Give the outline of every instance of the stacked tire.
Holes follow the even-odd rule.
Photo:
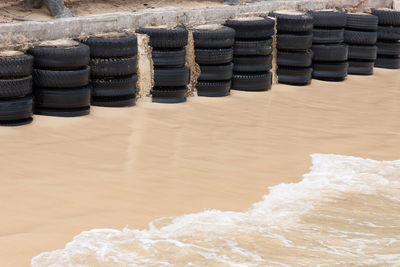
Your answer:
[[[30,49],[29,53],[34,56],[34,63],[33,78],[35,102],[34,114],[67,117],[81,116],[90,114],[90,100],[91,90],[89,85],[90,69],[88,65],[90,57],[90,50],[88,46],[74,41],[62,42],[47,42]]]
[[[377,38],[378,18],[374,15],[363,13],[347,13],[346,26],[344,38],[349,47],[349,52],[348,56],[349,66],[348,73],[358,75],[373,75],[373,69],[376,58],[377,50],[376,44]]]
[[[373,9],[372,14],[378,17],[378,24],[379,22],[378,31],[377,54],[377,58],[375,62],[375,67],[385,68],[390,69],[399,69],[400,67],[400,12],[395,10],[387,9]]]
[[[226,96],[230,94],[231,82],[234,66],[232,62],[233,54],[233,46],[235,39],[235,30],[226,26],[216,25],[205,25],[194,28],[193,35],[195,51],[195,59],[197,64],[199,64],[201,71],[196,87],[199,96],[216,97]]]
[[[312,32],[313,28],[313,19],[311,15],[305,13],[294,11],[276,11],[270,13],[270,16],[276,17],[277,21],[277,63],[278,67],[277,74],[279,83],[302,86],[310,83],[312,78],[312,63],[313,53],[311,49],[313,36]]]
[[[152,54],[154,69],[154,86],[152,90],[152,101],[159,103],[178,103],[186,101],[187,87],[190,81],[190,69],[185,67],[186,55],[186,51],[185,47],[188,42],[188,31],[182,27],[168,28],[157,28],[150,27],[137,30],[137,33],[146,34],[151,38],[149,44],[153,49]]]
[[[5,52],[0,52],[0,125],[5,126],[14,126],[27,124],[32,122],[33,106],[33,99],[31,95],[32,91],[32,77],[33,57],[17,51],[9,51]]]
[[[107,37],[92,37],[86,40],[85,44],[90,47],[90,63],[91,73],[92,95],[91,103],[96,106],[113,107],[124,107],[136,105],[136,94],[138,77],[136,73],[137,63],[137,39],[135,35],[123,35],[125,36]]]
[[[344,28],[346,25],[346,14],[342,12],[338,12],[331,10],[326,10],[322,11],[309,12],[313,19],[314,26],[313,31],[313,43],[312,47],[313,55],[313,78],[316,79],[328,81],[343,81],[346,77],[348,73],[348,46],[342,42],[344,42]]]
[[[250,17],[248,18],[244,18],[234,19],[226,21],[225,26],[232,28],[236,31],[234,47],[233,68],[232,90],[251,91],[265,91],[270,89],[272,84],[272,74],[270,71],[272,64],[273,57],[272,52],[272,37],[274,34],[275,21],[270,18]]]

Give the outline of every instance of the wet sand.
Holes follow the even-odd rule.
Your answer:
[[[2,217],[0,224],[0,266],[27,266],[31,258],[41,252],[61,248],[75,236],[83,231],[95,228],[145,228],[149,221],[164,216],[174,216],[211,209],[243,211],[262,198],[268,187],[284,182],[298,182],[311,165],[310,153],[330,153],[357,156],[382,160],[400,160],[400,80],[399,71],[375,69],[375,76],[350,76],[344,83],[331,83],[313,80],[312,86],[302,87],[275,85],[270,92],[255,93],[233,92],[231,97],[215,99],[203,98],[191,98],[187,104],[165,105],[140,102],[137,107],[126,109],[93,108],[91,116],[82,118],[66,119],[36,116],[33,125],[16,128],[0,128],[1,147],[0,206]]]

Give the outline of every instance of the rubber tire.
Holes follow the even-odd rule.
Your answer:
[[[264,72],[269,71],[272,67],[272,62],[273,56],[271,55],[267,55],[269,56],[238,56],[234,57],[233,61],[234,65],[234,71],[237,72]]]
[[[376,59],[377,53],[377,46],[371,45],[349,45],[349,51],[348,58],[351,59],[368,60],[373,61]]]
[[[138,77],[137,75],[126,77],[120,77],[104,79],[98,79],[92,80],[92,97],[118,97],[123,96],[132,95],[136,94]]]
[[[270,38],[266,40],[250,41],[244,41],[236,40],[234,46],[234,56],[246,56],[255,55],[264,56],[269,55],[273,52],[272,43],[272,38]]]
[[[277,29],[278,33],[281,32],[291,33],[302,32],[308,32],[312,30],[313,28],[313,19],[311,15],[306,13],[302,15],[295,15],[279,14],[274,12],[270,12],[268,16],[275,17],[277,21]]]
[[[127,36],[115,38],[108,38],[92,37],[83,42],[90,47],[90,54],[91,58],[106,58],[127,57],[131,57],[137,55],[137,37],[134,35],[127,35]]]
[[[313,31],[313,38],[312,40],[313,44],[331,44],[342,43],[344,40],[344,29],[324,29],[314,28]]]
[[[378,42],[376,43],[377,49],[377,54],[380,55],[390,55],[395,56],[400,55],[400,42]]]
[[[277,49],[281,50],[296,51],[305,51],[311,48],[312,44],[312,40],[313,38],[312,34],[301,35],[289,34],[278,33],[277,36]]]
[[[69,109],[80,108],[90,106],[91,96],[91,90],[90,86],[85,86],[87,87],[62,89],[58,88],[35,88],[34,94],[35,96],[35,107],[39,108],[62,109]]]
[[[345,43],[349,44],[368,45],[374,45],[377,41],[377,32],[356,31],[346,29],[344,35],[344,39]]]
[[[346,26],[347,29],[359,30],[370,31],[376,31],[378,27],[378,17],[369,14],[365,14],[347,13],[347,17]]]
[[[38,46],[31,48],[28,52],[34,56],[34,67],[37,68],[49,69],[58,70],[68,70],[81,68],[88,65],[90,58],[90,49],[87,45],[83,44],[79,44],[78,46],[69,48],[61,48]]]
[[[85,116],[90,114],[90,106],[87,106],[87,107],[71,109],[56,109],[40,108],[36,108],[35,106],[34,113],[34,114],[47,116],[66,117],[76,117]]]
[[[136,103],[136,96],[134,93],[133,95],[129,95],[117,97],[108,97],[96,98],[92,98],[92,103],[91,101],[92,106],[111,107],[131,107],[135,105]]]
[[[91,59],[90,62],[91,74],[92,78],[118,77],[132,75],[136,73],[137,63],[137,56],[127,58],[110,58],[106,59],[98,58]]]
[[[380,40],[385,40],[396,41],[400,40],[400,27],[386,26],[378,26],[378,31],[377,38]]]
[[[24,97],[32,93],[32,86],[33,82],[32,80],[32,76],[28,76],[28,77],[19,78],[15,79],[11,79],[3,80],[5,79],[0,79],[0,99],[19,98]]]
[[[235,38],[238,40],[264,40],[269,38],[274,35],[275,31],[275,20],[268,18],[256,20],[237,20],[235,19],[227,20],[224,25],[228,27],[233,28],[236,32]]]
[[[23,77],[29,76],[32,74],[34,58],[30,55],[24,54],[23,55],[12,57],[0,57],[0,79],[20,78]]]
[[[319,62],[313,64],[313,73],[312,78],[327,81],[344,81],[348,73],[348,66],[349,66],[348,62]]]
[[[316,61],[320,61],[337,62],[346,61],[348,58],[348,48],[347,44],[320,44],[316,45],[313,45],[311,49],[314,53],[313,60]]]
[[[181,68],[158,68],[154,69],[154,86],[157,87],[176,87],[185,86],[189,84],[190,80],[190,69],[185,67]]]
[[[162,67],[171,66],[178,67],[182,67],[185,65],[186,57],[186,50],[184,49],[176,49],[172,50],[153,50],[152,53],[153,65],[157,67],[161,66]]]
[[[348,63],[349,63],[348,74],[357,75],[373,75],[374,61],[359,61],[349,60]]]
[[[194,47],[197,48],[227,48],[232,47],[235,41],[235,30],[226,26],[222,26],[219,30],[201,29],[194,29],[193,31]]]
[[[12,125],[21,121],[25,121],[33,116],[33,100],[32,96],[27,96],[27,97],[15,99],[4,100],[0,100],[0,125]]]
[[[235,73],[233,77],[232,82],[231,89],[233,90],[248,91],[266,91],[270,89],[272,84],[272,73],[270,72],[267,72],[263,73]]]
[[[395,57],[393,56],[378,56],[375,62],[375,67],[379,68],[394,69],[400,69],[400,56]]]
[[[136,31],[137,33],[144,34],[148,35],[150,38],[149,45],[154,48],[181,48],[185,47],[188,43],[188,31],[181,27],[176,27],[172,29],[152,28],[141,28]]]
[[[374,15],[378,17],[379,24],[381,25],[385,25],[400,26],[400,12],[392,9],[391,10],[387,10],[373,9],[371,11],[372,15]]]
[[[89,84],[90,71],[89,67],[83,68],[85,69],[63,71],[57,70],[49,70],[33,69],[33,79],[34,87],[62,88],[72,88],[81,87],[85,86]]]
[[[299,52],[295,51],[277,51],[277,64],[278,66],[299,67],[310,67],[312,64],[313,52],[312,50],[308,50],[304,52],[303,51]]]
[[[309,13],[313,18],[313,22],[314,28],[344,28],[346,25],[346,19],[347,21],[346,13],[342,12],[332,11],[310,11]]]
[[[152,102],[159,103],[181,103],[186,101],[187,87],[185,86],[181,86],[183,87],[154,87],[152,91],[151,90],[152,98]]]
[[[231,62],[233,58],[233,50],[232,48],[228,48],[226,49],[195,49],[195,57],[196,63],[206,65],[210,65],[225,64]]]
[[[232,80],[228,80],[226,81],[199,81],[196,86],[198,96],[211,97],[221,97],[230,95],[231,81]]]
[[[277,73],[278,77],[278,82],[284,84],[294,85],[298,86],[302,86],[310,84],[312,76],[312,68],[310,67],[306,68],[284,67],[278,67]]]
[[[201,73],[198,79],[200,81],[221,81],[228,80],[232,79],[234,66],[232,62],[228,64],[222,65],[200,65]]]

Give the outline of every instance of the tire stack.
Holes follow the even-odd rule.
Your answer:
[[[235,30],[226,26],[216,25],[203,25],[195,28],[194,27],[193,34],[196,62],[199,64],[201,71],[196,88],[199,96],[216,97],[226,96],[230,94],[231,82],[234,66],[232,62],[233,54],[233,45],[235,41]]]
[[[377,38],[378,18],[374,15],[363,13],[347,13],[346,26],[344,38],[349,47],[349,52],[348,56],[349,66],[348,73],[358,75],[372,75],[377,52],[376,42]]]
[[[312,61],[313,53],[311,49],[313,36],[312,32],[313,28],[313,19],[311,15],[296,11],[275,11],[270,13],[270,16],[276,17],[277,21],[277,63],[278,67],[277,74],[279,83],[301,86],[310,84],[312,76]]]
[[[186,101],[187,87],[190,80],[190,69],[185,67],[186,55],[186,51],[185,47],[188,42],[188,31],[182,27],[168,28],[157,28],[149,27],[137,30],[137,33],[145,34],[149,36],[150,40],[149,44],[153,49],[152,55],[154,68],[154,86],[152,90],[152,101],[159,103],[178,103]]]
[[[379,22],[378,31],[377,54],[377,58],[375,62],[375,67],[385,68],[390,69],[399,69],[400,67],[400,12],[395,10],[387,9],[373,9],[372,14],[378,17],[378,24]]]
[[[232,28],[236,31],[234,47],[234,52],[233,61],[234,67],[233,69],[232,90],[251,91],[265,91],[270,89],[272,84],[272,74],[270,71],[272,67],[272,60],[273,58],[271,44],[272,46],[272,37],[274,34],[275,21],[270,18],[254,17],[249,17],[247,18],[243,18],[228,20],[226,21],[225,26]]]
[[[69,117],[81,116],[90,114],[90,96],[91,92],[89,83],[90,69],[88,65],[90,57],[90,50],[88,46],[74,41],[62,41],[60,42],[49,42],[43,43],[29,50],[29,53],[34,56],[34,65],[33,76],[35,103],[34,113],[41,115]]]
[[[90,63],[91,73],[92,95],[91,103],[96,106],[111,107],[124,107],[136,105],[136,85],[138,78],[136,73],[137,59],[137,39],[135,35],[118,35],[114,37],[105,35],[106,36],[93,37],[89,38],[84,43],[90,47]]]
[[[33,57],[18,51],[5,51],[0,53],[0,125],[5,126],[14,126],[27,124],[32,122],[33,108],[33,100],[31,95],[32,91],[32,79]]]

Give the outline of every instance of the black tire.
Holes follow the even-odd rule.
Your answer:
[[[349,51],[348,58],[351,59],[368,60],[372,61],[376,59],[377,53],[377,47],[373,45],[349,45]]]
[[[123,36],[125,37],[112,38],[92,37],[88,39],[84,43],[90,47],[90,56],[93,58],[106,58],[127,57],[131,57],[137,55],[137,37],[134,35]]]
[[[271,55],[267,55],[269,56],[237,56],[233,58],[234,67],[234,71],[237,72],[264,72],[269,71],[272,67],[272,62],[273,56]]]
[[[58,88],[35,88],[34,94],[35,96],[35,107],[40,108],[63,109],[69,109],[80,108],[90,106],[91,92],[90,86],[85,86],[87,87],[62,89]]]
[[[32,93],[32,76],[28,76],[28,77],[13,79],[8,79],[6,80],[0,79],[0,99],[17,98],[24,97]]]
[[[264,56],[269,55],[271,54],[273,50],[272,45],[272,38],[266,40],[250,41],[244,41],[236,40],[234,46],[234,55],[237,56],[242,56],[257,55]]]
[[[233,70],[234,66],[232,62],[228,64],[220,65],[200,65],[201,73],[198,79],[200,81],[214,81],[229,80],[232,78],[233,74]]]
[[[171,86],[175,87],[180,86],[186,86],[190,81],[190,70],[191,69],[183,67],[185,68],[158,68],[154,69],[154,86],[157,87],[167,87]]]
[[[275,20],[268,18],[258,18],[253,20],[249,19],[250,20],[237,19],[227,20],[224,25],[232,28],[236,31],[235,38],[241,40],[264,40],[269,38],[274,35],[275,29],[274,31],[275,24]]]
[[[187,87],[185,86],[181,86],[183,87],[154,87],[151,93],[152,93],[152,102],[159,103],[181,103],[186,101]]]
[[[233,46],[235,39],[235,30],[228,27],[222,26],[217,29],[209,29],[195,28],[193,31],[194,44],[195,48],[228,48]]]
[[[392,9],[372,9],[371,11],[372,15],[374,15],[378,17],[379,24],[381,25],[385,25],[400,26],[400,12]]]
[[[315,27],[324,28],[344,28],[346,25],[346,14],[347,13],[328,10],[326,11],[310,11],[309,14],[313,17],[314,29]]]
[[[377,36],[379,40],[385,40],[396,41],[400,40],[400,27],[386,26],[378,26],[378,32]]]
[[[348,58],[348,48],[347,44],[320,44],[316,45],[313,45],[311,49],[314,53],[313,60],[316,61],[326,61],[335,62],[346,61]]]
[[[196,63],[206,65],[210,65],[225,64],[231,62],[233,58],[233,50],[232,48],[228,48],[226,49],[195,49],[195,57]]]
[[[277,36],[277,48],[281,50],[300,51],[304,51],[310,49],[312,45],[312,41],[313,37],[312,34],[299,35],[291,34],[286,34],[278,33]]]
[[[34,60],[33,56],[25,54],[22,55],[13,57],[0,57],[0,79],[5,78],[19,78],[29,76],[32,74],[33,64]]]
[[[400,57],[398,56],[378,56],[375,62],[375,67],[381,68],[392,69],[400,69]]]
[[[176,27],[172,29],[152,28],[142,28],[137,30],[136,33],[147,34],[150,38],[149,45],[154,48],[182,48],[186,46],[188,42],[188,31],[181,27]]]
[[[109,107],[130,107],[135,105],[136,103],[136,95],[134,94],[132,95],[123,96],[115,97],[110,97],[92,98],[92,102],[90,103],[94,106]]]
[[[88,115],[90,114],[90,106],[85,107],[72,109],[57,109],[43,108],[39,108],[35,107],[34,112],[35,114],[40,115],[48,116],[65,117],[76,117]]]
[[[4,100],[0,100],[0,125],[14,125],[18,125],[21,121],[23,125],[25,121],[28,122],[27,119],[31,118],[33,114],[33,100],[32,96],[27,96],[27,97],[15,99]]]
[[[85,86],[89,84],[90,71],[89,67],[83,68],[85,69],[63,71],[57,70],[49,70],[33,69],[33,79],[34,87],[38,87],[61,88],[68,88],[81,87]]]
[[[364,14],[356,13],[347,13],[347,17],[346,26],[347,29],[359,30],[372,31],[376,31],[378,27],[378,17],[375,16],[370,14],[362,13]]]
[[[331,44],[342,43],[344,40],[344,29],[326,29],[314,28],[313,31],[313,44]]]
[[[235,73],[233,77],[232,82],[231,89],[233,90],[248,91],[265,91],[270,89],[272,84],[272,73],[270,72],[267,72],[263,73]]]
[[[92,80],[92,97],[118,97],[137,94],[136,93],[138,77],[136,74],[132,76],[103,79],[98,79]]]
[[[374,61],[361,61],[349,60],[348,63],[349,63],[348,74],[359,75],[373,75]]]
[[[400,55],[400,42],[378,42],[376,43],[377,49],[377,54],[380,55],[389,55],[396,56]]]
[[[232,80],[227,80],[229,81],[199,81],[196,86],[198,96],[213,97],[221,97],[230,95],[231,81]]]
[[[302,86],[310,84],[312,75],[312,69],[311,67],[305,68],[283,67],[278,67],[277,73],[278,77],[278,82],[281,83],[285,84]]]
[[[91,76],[94,78],[117,77],[132,75],[136,73],[137,61],[137,56],[127,58],[107,58],[109,59],[95,58],[90,60]]]
[[[275,17],[277,20],[277,29],[278,33],[280,32],[284,32],[288,33],[293,32],[308,32],[312,30],[313,28],[313,19],[311,15],[309,14],[296,15],[282,14],[278,12],[280,11],[274,11],[269,14],[271,17]]]
[[[345,43],[351,44],[366,45],[375,45],[375,44],[377,40],[377,32],[356,31],[355,31],[346,29],[344,35],[344,39]]]
[[[348,66],[349,66],[348,62],[319,62],[313,64],[313,78],[316,79],[327,81],[343,81],[346,77],[348,73]]]
[[[60,48],[40,46],[35,47],[29,50],[29,53],[34,56],[34,67],[37,68],[49,69],[60,70],[67,70],[81,68],[89,64],[90,57],[90,49],[87,45],[83,44],[79,44],[78,46],[69,48]]]
[[[153,65],[155,66],[159,66],[163,67],[168,66],[182,67],[185,65],[186,55],[186,50],[184,49],[170,49],[168,50],[153,50],[152,53]]]
[[[278,51],[277,54],[277,65],[279,66],[300,67],[310,67],[312,64],[313,52],[312,50],[308,50],[304,52],[303,51],[299,52],[295,51]]]

